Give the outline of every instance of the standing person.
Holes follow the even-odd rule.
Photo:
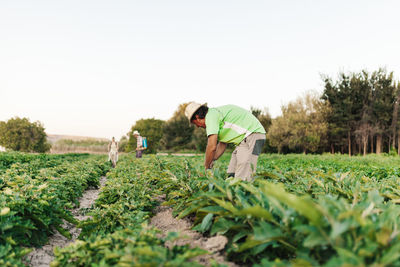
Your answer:
[[[143,138],[142,138],[137,130],[135,130],[133,134],[133,135],[137,140],[136,154],[136,158],[142,158],[143,146]]]
[[[229,177],[239,177],[243,180],[252,181],[256,169],[258,157],[261,152],[266,139],[266,132],[259,120],[250,112],[244,109],[234,105],[226,105],[214,108],[208,108],[205,103],[204,105],[194,102],[190,102],[185,109],[185,114],[191,123],[199,127],[206,129],[208,139],[204,165],[205,169],[211,169],[214,160],[216,160],[224,153],[228,143],[232,143],[236,145],[229,164],[227,172]]]
[[[115,141],[115,137],[112,137],[112,141],[110,142],[108,146],[109,156],[109,160],[111,160],[113,168],[115,168],[116,164],[116,163],[118,160],[118,142]]]

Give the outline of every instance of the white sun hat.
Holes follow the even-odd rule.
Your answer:
[[[133,135],[140,135],[138,131],[136,129],[133,133]]]
[[[194,113],[202,106],[206,106],[207,104],[208,103],[201,104],[194,102],[190,102],[186,107],[185,111],[185,115],[188,119],[190,122]]]

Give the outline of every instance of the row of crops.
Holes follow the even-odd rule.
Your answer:
[[[228,259],[242,265],[267,266],[400,266],[399,214],[400,190],[399,183],[400,159],[393,157],[359,157],[349,158],[345,156],[263,155],[260,159],[255,183],[242,182],[238,179],[226,179],[225,173],[228,157],[218,163],[212,174],[202,172],[202,158],[167,158],[155,159],[152,165],[164,171],[161,191],[167,194],[167,204],[173,207],[179,217],[193,216],[195,229],[206,235],[222,234],[228,237],[229,242],[226,248]]]
[[[30,252],[34,247],[46,244],[49,236],[57,231],[66,237],[70,237],[70,233],[62,227],[63,219],[74,224],[78,223],[73,217],[70,211],[73,207],[79,205],[78,199],[86,188],[99,185],[99,178],[106,173],[109,166],[102,157],[95,157],[87,155],[70,154],[64,155],[39,155],[15,153],[0,153],[0,262],[0,266],[23,266],[23,256]]]
[[[58,159],[47,156],[18,161],[4,166],[0,171],[0,260],[19,266],[23,265],[21,258],[28,248],[46,243],[47,236],[57,230],[69,236],[60,226],[63,219],[76,223],[82,230],[79,240],[64,248],[55,248],[54,266],[196,266],[195,257],[207,252],[185,246],[166,247],[165,243],[180,237],[174,232],[160,239],[159,231],[148,226],[148,221],[154,214],[155,207],[161,204],[173,207],[175,215],[181,218],[187,217],[193,221],[194,229],[209,237],[218,234],[225,235],[229,241],[225,249],[228,260],[244,266],[400,266],[400,220],[400,190],[398,179],[400,172],[400,159],[393,157],[368,156],[351,158],[337,155],[310,156],[302,155],[261,155],[256,178],[253,184],[232,178],[227,179],[225,171],[230,157],[224,157],[215,164],[213,172],[203,172],[203,157],[159,157],[151,156],[138,160],[128,156],[122,157],[116,168],[110,170],[104,159],[86,155],[67,155]],[[102,189],[94,207],[88,211],[91,218],[81,222],[75,222],[68,210],[76,204],[76,200],[88,185],[98,185],[98,178],[107,171],[107,183]],[[165,202],[159,203],[159,195],[165,195]]]
[[[52,266],[103,266],[201,266],[195,262],[190,262],[193,258],[207,252],[200,249],[192,249],[188,246],[180,246],[166,247],[166,241],[172,241],[178,237],[176,233],[172,233],[164,238],[159,237],[160,231],[149,226],[149,220],[154,214],[154,208],[160,204],[156,197],[163,193],[163,183],[170,181],[171,173],[160,166],[158,159],[154,158],[146,158],[139,160],[126,157],[119,161],[117,168],[113,169],[108,173],[106,185],[102,188],[94,208],[88,213],[92,217],[81,223],[82,230],[79,241],[67,247],[55,251],[56,259],[52,262]]]
[[[230,260],[241,263],[252,263],[258,266],[400,266],[400,241],[398,236],[400,208],[397,204],[400,199],[398,178],[400,162],[397,158],[368,157],[351,159],[339,156],[318,156],[262,156],[256,181],[252,184],[242,182],[236,179],[223,179],[223,170],[226,164],[221,164],[218,172],[208,179],[213,186],[200,190],[193,189],[193,194],[183,195],[178,198],[170,197],[169,203],[177,208],[180,218],[195,213],[197,229],[207,234],[225,234],[230,240],[227,251]]]

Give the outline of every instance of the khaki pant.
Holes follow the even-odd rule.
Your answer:
[[[256,171],[258,157],[261,152],[266,140],[265,134],[259,133],[252,133],[239,144],[232,153],[232,156],[228,168],[227,172],[229,176],[239,177],[243,179],[241,180],[252,181],[253,179],[253,175]]]

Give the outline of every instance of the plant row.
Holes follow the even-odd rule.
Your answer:
[[[229,241],[226,251],[230,259],[240,264],[252,264],[259,266],[400,266],[400,254],[399,223],[400,207],[396,204],[400,197],[398,184],[396,181],[398,169],[391,165],[399,159],[377,157],[366,159],[357,158],[348,163],[348,158],[339,156],[316,157],[312,156],[298,155],[296,156],[261,156],[259,163],[259,172],[254,183],[243,182],[239,179],[226,179],[225,171],[228,158],[216,164],[213,174],[206,174],[202,169],[202,159],[198,158],[181,160],[177,157],[160,159],[164,168],[173,174],[164,178],[167,203],[175,208],[179,217],[194,216],[195,229],[207,235],[223,234],[228,237]]]
[[[178,266],[202,266],[192,259],[207,252],[197,248],[191,248],[187,245],[167,247],[165,242],[175,240],[179,236],[175,233],[171,233],[165,237],[161,235],[160,231],[149,226],[148,221],[153,216],[154,208],[159,204],[159,196],[163,191],[163,181],[169,173],[161,168],[158,160],[154,157],[138,160],[122,156],[116,167],[107,174],[107,181],[101,191],[93,209],[87,214],[92,217],[79,224],[82,230],[79,240],[67,247],[55,250],[56,257],[50,266]]]
[[[194,229],[208,236],[219,234],[225,235],[229,241],[225,249],[229,259],[241,265],[266,266],[400,266],[399,214],[400,188],[397,181],[400,170],[399,158],[371,156],[362,158],[333,155],[314,156],[304,155],[262,155],[259,160],[257,176],[253,183],[244,182],[236,178],[227,179],[225,171],[229,160],[227,156],[216,162],[213,172],[203,172],[203,157],[146,157],[140,160],[122,157],[117,166],[107,174],[107,182],[90,212],[91,218],[77,224],[83,229],[78,241],[65,248],[55,250],[56,259],[51,266],[197,266],[192,258],[206,252],[186,246],[166,247],[166,242],[179,237],[174,232],[162,239],[159,231],[148,226],[148,222],[160,200],[160,195],[165,195],[164,205],[170,205],[180,218],[188,217],[193,221]],[[5,171],[10,180],[28,176],[37,196],[43,190],[48,190],[52,178],[37,184],[31,182],[45,177],[65,176],[69,173],[87,175],[92,169],[79,169],[75,163],[66,163],[50,168],[45,168],[38,171],[23,170],[24,164],[14,165]],[[10,255],[10,251],[18,257],[26,251],[16,249],[12,242],[2,241],[5,245],[0,247],[0,255]],[[80,190],[67,190],[75,184],[71,181],[62,189],[69,193],[59,197],[66,203],[73,203]],[[11,211],[1,209],[7,216]],[[32,173],[24,176],[21,172]]]
[[[75,206],[79,205],[78,199],[88,186],[99,186],[99,177],[105,173],[109,167],[105,164],[104,158],[89,158],[83,161],[79,158],[62,161],[63,157],[56,159],[57,165],[53,158],[49,157],[51,167],[33,169],[33,164],[17,162],[11,165],[0,176],[0,265],[18,266],[22,265],[21,257],[29,252],[31,247],[43,245],[48,241],[48,237],[56,231],[69,238],[71,234],[61,226],[64,220],[77,225],[77,223],[69,210]],[[38,156],[41,162],[46,161],[42,156]],[[30,162],[37,161],[33,158]]]
[[[35,154],[15,152],[0,152],[0,174],[4,173],[8,168],[15,164],[21,164],[25,171],[29,170],[34,172],[39,170],[43,168],[47,168],[56,166],[61,164],[67,161],[72,162],[88,158],[90,154],[73,154],[75,153],[54,155],[48,154]],[[14,167],[14,169],[20,169],[18,168]]]

